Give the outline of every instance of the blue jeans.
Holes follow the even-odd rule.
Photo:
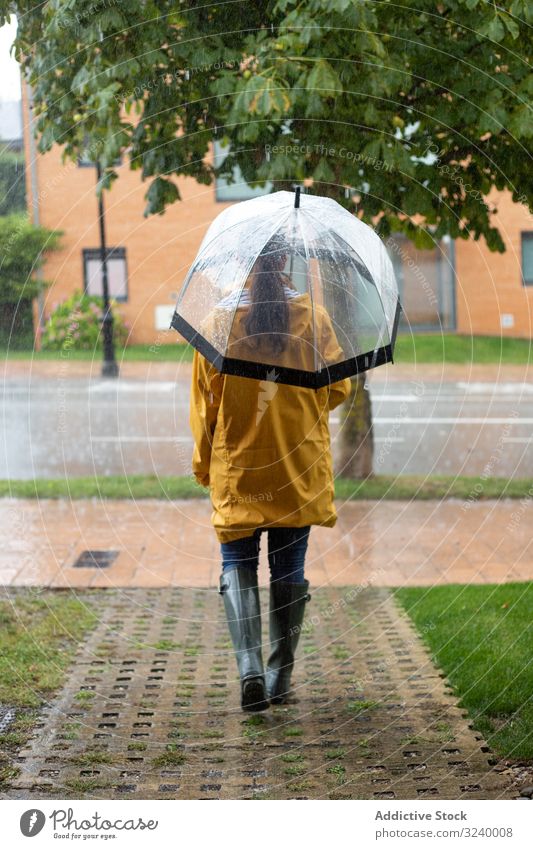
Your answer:
[[[280,581],[291,583],[302,583],[304,579],[304,564],[308,543],[310,526],[300,528],[274,528],[268,529],[268,557],[271,582]],[[257,572],[259,559],[260,543],[260,536],[263,529],[259,528],[250,536],[226,543],[221,544],[223,572],[241,566],[249,567]]]

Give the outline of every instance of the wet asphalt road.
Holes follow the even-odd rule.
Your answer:
[[[7,378],[2,384],[2,420],[4,437],[0,453],[1,479],[59,478],[64,476],[141,474],[176,475],[189,473],[192,444],[188,428],[188,378],[169,381],[64,379],[28,378]],[[533,477],[533,384],[512,382],[449,382],[443,385],[429,382],[370,382],[373,408],[375,448],[374,472],[384,474],[448,474]],[[331,417],[334,452],[338,433],[339,414],[336,410]]]

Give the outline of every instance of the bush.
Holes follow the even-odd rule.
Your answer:
[[[2,146],[0,150],[0,215],[5,216],[14,213],[23,213],[26,209],[25,176],[25,161],[23,152],[9,150],[8,146]]]
[[[0,347],[5,350],[17,351],[24,350],[34,350],[34,336],[32,300],[21,299],[13,304],[0,302]]]
[[[101,327],[102,305],[102,298],[85,294],[80,292],[75,292],[72,296],[58,305],[48,319],[42,338],[42,349],[51,351],[64,349],[85,350],[101,350],[103,341]],[[113,336],[116,348],[120,350],[125,347],[128,337],[128,327],[118,312],[116,301],[110,300],[110,307],[114,319],[113,330]]]

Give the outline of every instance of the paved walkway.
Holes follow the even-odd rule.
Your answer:
[[[490,753],[483,740],[472,729],[403,612],[398,609],[388,589],[336,588],[314,590],[300,643],[291,702],[248,717],[238,707],[236,668],[217,592],[199,589],[83,591],[78,597],[98,606],[99,622],[92,634],[81,644],[62,691],[45,711],[32,743],[18,757],[20,773],[5,797],[24,799],[52,798],[305,799],[487,799],[518,798],[520,787],[509,770]]]
[[[452,582],[477,583],[533,579],[532,523],[533,500],[488,502],[354,502],[338,505],[339,519],[336,529],[312,529],[307,566],[312,593],[299,649],[291,702],[250,718],[239,711],[236,669],[216,585],[221,564],[207,501],[67,501],[1,499],[0,504],[0,577],[8,596],[30,586],[69,587],[98,610],[98,627],[80,646],[62,690],[46,708],[33,738],[18,758],[20,773],[5,798],[265,798],[476,799],[517,798],[522,783],[532,784],[528,773],[515,780],[513,770],[497,759],[473,729],[404,613],[398,608],[388,587]],[[377,370],[372,380],[529,380],[533,374],[524,367],[396,366]],[[70,362],[7,363],[6,374],[56,377],[99,376],[100,363]],[[124,363],[122,376],[143,380],[171,380],[191,367],[172,363]],[[75,566],[83,551],[111,551],[117,555],[110,566],[101,568]],[[267,568],[263,561],[261,579],[266,584]]]
[[[218,544],[209,520],[211,511],[208,500],[167,502],[151,500],[127,501],[1,499],[0,504],[0,583],[7,585],[65,587],[216,587],[220,568]],[[375,586],[431,585],[439,583],[476,583],[533,580],[533,499],[472,502],[455,500],[435,501],[367,501],[338,503],[339,521],[334,529],[312,528],[306,571],[313,587],[369,584]],[[75,566],[81,553],[88,550],[116,552],[116,560],[106,568]],[[267,582],[266,553],[262,551],[261,581]]]
[[[533,364],[524,362],[523,364],[462,364],[442,363],[386,364],[368,373],[369,380],[379,382],[422,380],[441,382],[453,381],[522,382],[531,382],[533,378]],[[81,361],[64,357],[49,361],[43,360],[22,360],[10,359],[4,361],[1,375],[4,379],[26,376],[71,379],[80,377],[101,378],[101,362],[100,355],[92,361]],[[120,374],[123,378],[146,380],[171,380],[177,377],[190,374],[190,363],[152,361],[126,362],[120,362]]]

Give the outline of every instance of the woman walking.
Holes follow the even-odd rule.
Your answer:
[[[264,710],[272,703],[283,703],[287,698],[309,587],[303,570],[311,525],[334,526],[336,519],[328,415],[349,394],[349,378],[316,390],[276,383],[275,367],[267,381],[219,373],[200,353],[194,352],[190,420],[194,440],[193,471],[198,482],[211,490],[212,522],[221,545],[222,565],[220,588],[241,681],[241,705],[244,710]],[[227,327],[227,314],[231,311],[231,357],[246,351],[246,359],[279,365],[298,363],[304,369],[318,356],[326,364],[338,362],[343,356],[326,310],[312,302],[308,294],[299,294],[283,271],[287,258],[277,241],[272,239],[258,258],[242,292],[221,301],[206,321],[213,339],[218,323]],[[268,535],[268,558],[270,570],[270,652],[265,668],[262,655],[261,620],[257,575],[261,533]]]

